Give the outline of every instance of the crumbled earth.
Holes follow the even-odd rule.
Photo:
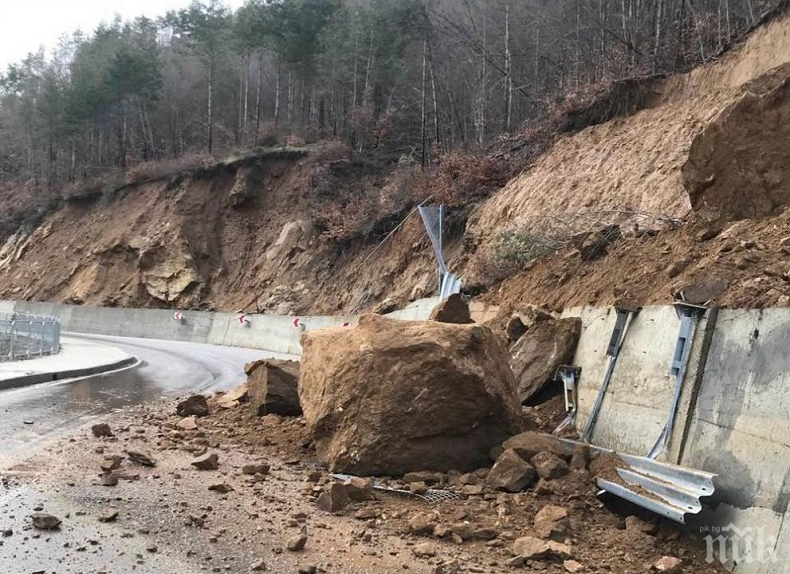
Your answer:
[[[211,415],[197,419],[197,430],[181,430],[174,403],[130,409],[105,418],[115,436],[95,438],[88,428],[4,472],[0,495],[19,504],[6,504],[0,512],[3,551],[0,566],[10,563],[25,571],[82,572],[318,572],[353,573],[411,572],[438,574],[452,572],[498,573],[503,571],[650,573],[658,562],[682,561],[682,572],[693,574],[725,572],[705,562],[704,546],[673,524],[613,500],[597,498],[589,471],[572,470],[557,480],[542,480],[524,493],[495,492],[486,483],[487,468],[469,474],[421,472],[381,481],[406,493],[371,492],[367,481],[353,481],[342,487],[318,466],[303,418],[257,417],[249,405],[239,404],[222,409],[222,400],[211,399]],[[58,531],[34,532],[28,518],[34,512],[50,513],[62,520]],[[545,425],[559,417],[556,407],[527,408],[526,416]],[[218,470],[198,470],[189,463],[206,454],[218,454]],[[414,494],[430,492],[429,488],[453,494],[458,498],[432,503]],[[146,466],[130,461],[127,452],[146,452],[155,466]],[[337,512],[325,512],[315,503],[320,494],[325,508],[332,502]],[[109,475],[119,478],[114,487],[101,479]],[[516,556],[513,548],[530,555]],[[115,455],[124,457],[118,467]]]

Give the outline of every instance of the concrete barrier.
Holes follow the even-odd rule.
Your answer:
[[[148,309],[137,309],[79,306],[51,303],[1,301],[0,308],[10,313],[14,311],[59,318],[62,323],[62,330],[68,332],[173,340],[258,349],[293,355],[301,354],[300,337],[304,331],[355,324],[358,318],[354,316],[281,316],[249,314],[240,319],[238,314],[185,311],[181,312],[180,319],[176,319],[174,310]],[[416,301],[407,307],[387,316],[400,320],[417,320],[426,319],[437,302],[437,298]]]
[[[665,453],[658,459],[718,474],[716,503],[690,523],[701,531],[701,539],[709,532],[717,558],[719,534],[729,543],[730,567],[739,574],[790,574],[790,351],[790,309],[709,311],[698,321],[673,431]],[[681,321],[672,307],[647,307],[637,315],[627,333],[591,437],[594,444],[644,457],[655,443],[668,416],[675,381],[669,370]],[[574,363],[582,368],[578,394],[577,429],[585,426],[607,367],[607,348],[616,317],[614,309],[577,309],[566,310],[566,316],[580,316],[584,325]],[[732,561],[732,543],[739,545],[739,561]],[[742,532],[750,528],[749,534],[720,530],[732,524]],[[748,545],[752,547],[752,555],[744,555]]]

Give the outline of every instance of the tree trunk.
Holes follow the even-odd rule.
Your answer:
[[[657,72],[660,44],[661,28],[662,8],[663,0],[657,0],[656,5],[655,28],[654,48],[653,59],[653,75]]]
[[[423,47],[422,70],[422,86],[421,109],[421,139],[422,143],[421,148],[421,166],[424,171],[427,166],[427,79],[427,39],[424,39]]]
[[[207,88],[208,92],[207,97],[207,145],[208,152],[210,155],[213,151],[213,93],[214,71],[214,60],[212,57],[209,62],[208,79],[208,84]]]
[[[275,99],[274,120],[275,130],[279,125],[280,112],[281,92],[281,65],[280,60],[278,55],[277,62],[276,80]]]
[[[259,50],[258,57],[257,82],[256,83],[255,112],[255,121],[256,137],[260,130],[260,111],[261,95],[262,73],[263,52]]]
[[[506,93],[505,104],[505,130],[509,132],[512,126],[513,83],[512,78],[512,57],[510,45],[510,1],[508,0],[505,5],[505,66],[506,84],[505,89]]]

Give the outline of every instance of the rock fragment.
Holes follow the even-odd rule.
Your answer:
[[[190,464],[199,470],[217,470],[219,465],[218,462],[218,455],[215,453],[207,453],[192,461]]]
[[[508,449],[499,457],[489,473],[487,479],[489,485],[494,488],[511,492],[519,492],[532,485],[537,479],[537,474],[535,468],[527,462],[522,459],[514,450]]]
[[[114,436],[109,424],[105,423],[92,424],[91,431],[94,437],[99,438],[106,438]]]
[[[152,467],[156,466],[156,462],[147,454],[143,452],[134,450],[127,450],[126,453],[129,459],[133,462],[139,465],[148,467]]]
[[[207,398],[202,395],[193,395],[178,403],[176,410],[177,414],[182,417],[187,417],[191,416],[202,417],[208,416],[209,412],[209,408]]]
[[[30,516],[30,520],[35,528],[41,530],[54,530],[59,528],[62,522],[58,517],[49,514],[37,512]]]
[[[289,551],[296,552],[300,551],[304,549],[308,540],[307,529],[303,526],[299,534],[289,539],[286,546]]]

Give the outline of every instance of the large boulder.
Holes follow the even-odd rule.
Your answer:
[[[299,384],[300,401],[320,459],[331,471],[367,475],[399,475],[428,468],[436,471],[469,470],[488,465],[488,451],[517,430],[520,409],[512,373],[508,367],[506,353],[497,337],[486,326],[397,321],[374,315],[365,315],[354,328],[336,328],[307,332],[302,337],[303,351]]]
[[[264,360],[247,364],[244,369],[248,376],[247,382],[249,402],[259,417],[269,414],[276,414],[284,416],[298,416],[302,414],[298,393],[299,363],[295,361],[273,360]]]
[[[558,367],[572,362],[581,332],[581,319],[575,318],[556,319],[552,318],[535,322],[529,330],[519,338],[510,350],[510,365],[516,379],[519,396],[523,403],[542,389],[553,378]]]

